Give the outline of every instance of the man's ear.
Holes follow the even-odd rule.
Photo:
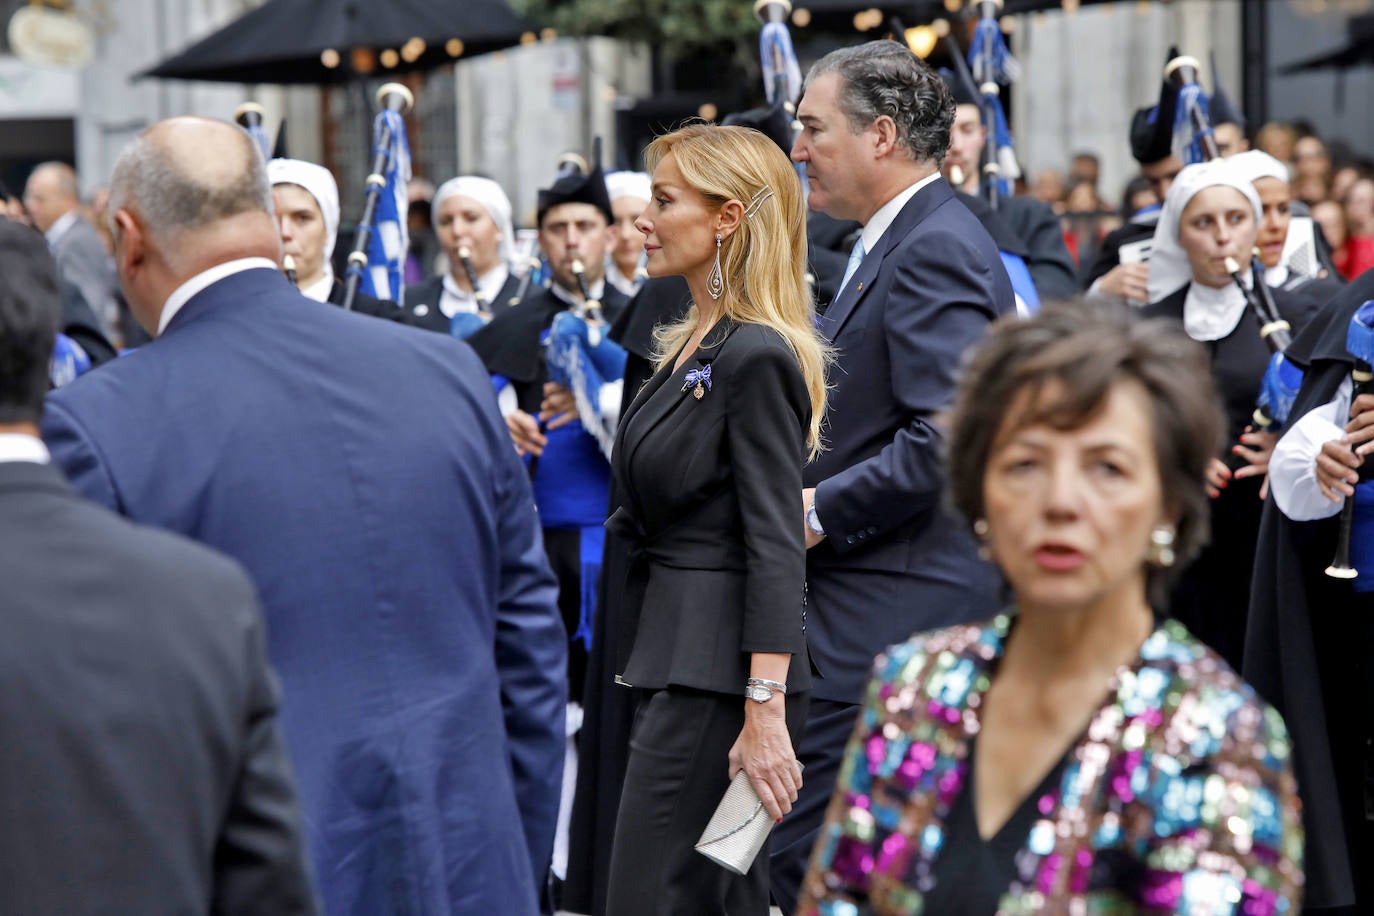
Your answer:
[[[148,256],[147,239],[136,217],[126,209],[120,209],[112,216],[115,232],[115,247],[116,265],[120,275],[124,276],[135,272],[145,264]]]
[[[876,158],[883,158],[891,154],[899,145],[897,127],[892,118],[886,115],[881,115],[871,123],[868,129],[871,133],[874,154]]]

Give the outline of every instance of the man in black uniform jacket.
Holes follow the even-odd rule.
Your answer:
[[[1047,204],[1034,198],[1005,195],[1000,197],[995,211],[973,205],[971,209],[998,242],[999,249],[1022,256],[1041,301],[1071,298],[1079,292],[1073,259],[1065,243],[1059,218]],[[980,167],[987,136],[976,91],[957,75],[944,75],[945,81],[956,102],[950,147],[941,170],[956,191],[975,198],[980,192]]]
[[[38,432],[60,307],[59,292],[43,240],[26,227],[0,220],[0,582],[4,583],[4,639],[0,641],[0,816],[0,911],[7,913],[314,913],[316,909],[304,862],[299,809],[277,723],[277,687],[266,661],[262,616],[252,585],[236,563],[180,537],[136,526],[76,496],[52,466]]]
[[[1144,259],[1139,256],[1139,245],[1147,246],[1153,237],[1160,210],[1158,205],[1133,214],[1125,224],[1105,237],[1093,262],[1083,278],[1083,285],[1092,293],[1120,297],[1142,305],[1148,301],[1148,249]],[[1135,111],[1130,130],[1132,156],[1139,162],[1141,175],[1148,181],[1158,200],[1162,203],[1173,180],[1183,168],[1183,163],[1172,151],[1172,132],[1178,92],[1166,79],[1161,85],[1158,104]],[[1171,48],[1168,61],[1178,56],[1177,48]],[[1128,253],[1123,263],[1123,248]]]

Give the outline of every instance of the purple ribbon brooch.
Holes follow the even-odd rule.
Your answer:
[[[693,395],[698,401],[703,397],[705,392],[711,388],[711,366],[708,364],[699,369],[692,369],[687,373],[681,390],[685,391],[694,386]]]

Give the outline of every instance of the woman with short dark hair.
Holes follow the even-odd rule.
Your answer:
[[[1047,912],[1296,913],[1300,905],[1302,834],[1285,725],[1221,659],[1160,612],[1174,565],[1193,556],[1208,534],[1203,471],[1221,437],[1222,424],[1204,350],[1168,326],[1070,304],[1052,305],[1032,320],[1000,323],[967,366],[950,423],[950,476],[954,500],[1009,583],[1015,602],[993,622],[923,633],[881,655],[806,882],[800,914],[923,912],[951,916]]]

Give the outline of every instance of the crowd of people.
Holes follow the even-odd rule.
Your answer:
[[[1044,173],[1022,194],[987,194],[981,164],[987,134],[974,86],[932,69],[897,42],[879,41],[833,51],[811,65],[795,112],[785,102],[668,132],[643,151],[644,172],[567,167],[537,196],[535,260],[519,250],[510,198],[478,174],[413,184],[412,243],[402,301],[347,294],[338,266],[339,190],[328,168],[298,159],[267,159],[239,126],[190,116],[153,124],[123,152],[90,222],[69,165],[44,163],[0,221],[0,528],[9,630],[0,667],[1,912],[767,914],[1120,912],[1359,914],[1374,904],[1367,864],[1374,849],[1374,505],[1362,472],[1374,421],[1374,177],[1306,132],[1266,124],[1253,138],[1222,92],[1212,96],[1214,159],[1185,165],[1173,133],[1180,91],[1167,81],[1125,137],[1140,167],[1108,232],[1092,154],[1074,156],[1069,182]],[[1344,549],[1351,578],[1321,572]]]

